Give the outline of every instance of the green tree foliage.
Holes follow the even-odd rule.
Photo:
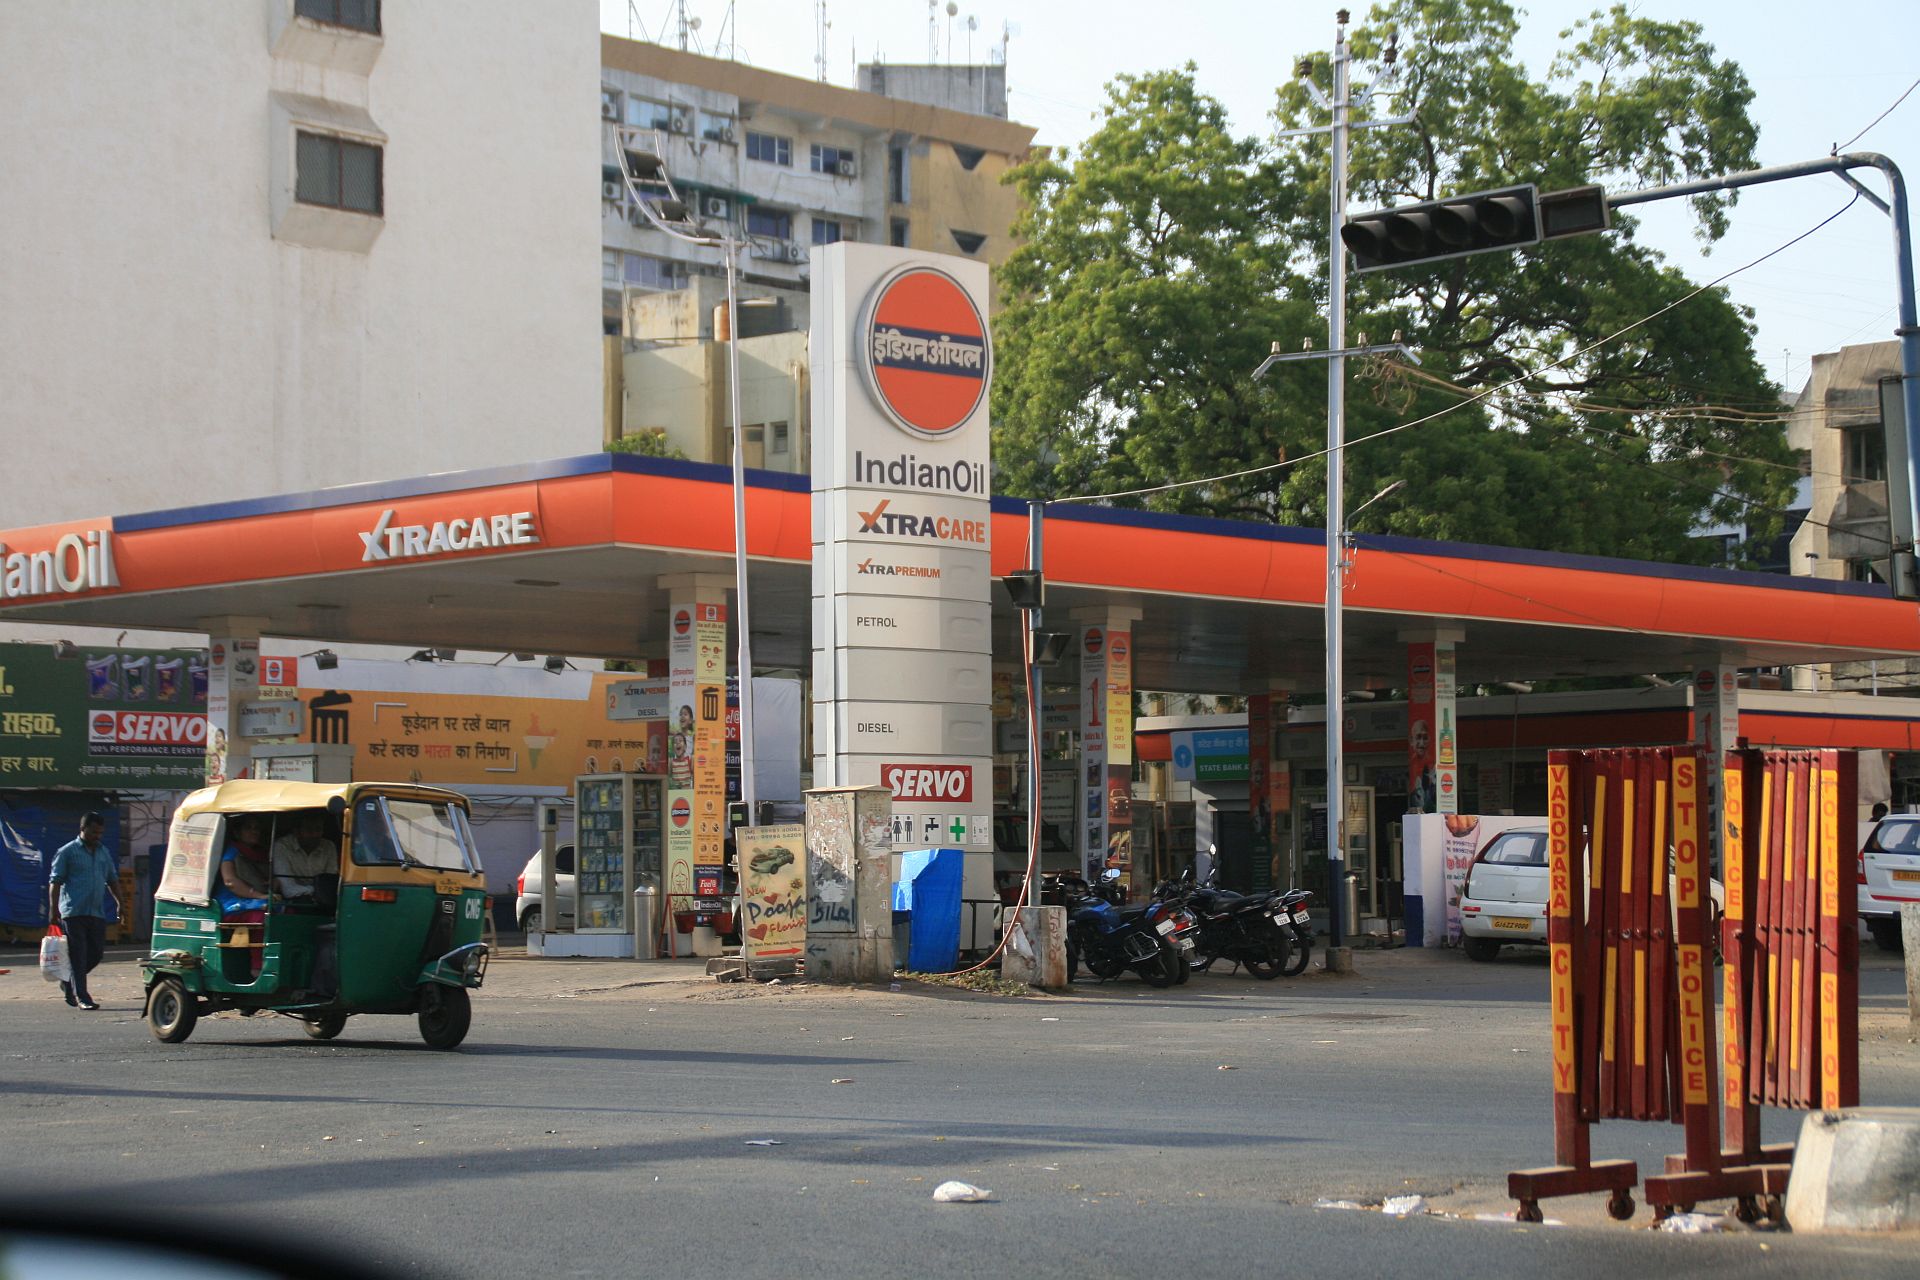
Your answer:
[[[1324,412],[1327,376],[1319,361],[1283,366],[1261,384],[1248,376],[1274,341],[1287,350],[1324,337],[1328,168],[1325,135],[1266,144],[1233,138],[1191,69],[1117,79],[1101,126],[1078,156],[1041,157],[1011,175],[1028,199],[1023,246],[1003,270],[994,409],[1003,491],[1065,497],[1206,477],[1295,457],[1301,464],[1211,485],[1122,500],[1156,507],[1312,525],[1324,522]],[[1670,560],[1700,560],[1712,549],[1687,537],[1704,513],[1768,528],[1769,511],[1787,500],[1793,479],[1774,387],[1753,354],[1751,320],[1714,289],[1565,364],[1556,362],[1683,297],[1697,287],[1634,237],[1634,220],[1618,216],[1613,233],[1350,278],[1349,334],[1402,331],[1421,354],[1421,372],[1360,363],[1349,378],[1349,498],[1356,504],[1394,478],[1406,487],[1362,516],[1361,527],[1432,537]],[[1574,26],[1545,74],[1531,77],[1514,52],[1515,12],[1499,0],[1391,0],[1351,32],[1357,83],[1377,76],[1388,32],[1398,30],[1401,74],[1395,97],[1374,102],[1374,114],[1415,114],[1416,123],[1356,132],[1349,171],[1355,211],[1529,181],[1547,190],[1593,181],[1618,191],[1752,166],[1756,131],[1746,111],[1753,95],[1737,65],[1716,59],[1698,24],[1642,19],[1617,6]],[[1275,116],[1283,129],[1325,121],[1297,83],[1279,89]],[[1725,231],[1730,196],[1694,201],[1696,232],[1709,242]],[[1391,428],[1510,382],[1488,398],[1402,432]],[[1315,54],[1316,79],[1330,89],[1329,60]]]

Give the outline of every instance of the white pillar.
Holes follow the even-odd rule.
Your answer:
[[[1090,880],[1109,867],[1120,869],[1122,886],[1132,886],[1131,816],[1133,747],[1131,626],[1143,615],[1139,609],[1124,607],[1092,607],[1072,610],[1080,662],[1081,749],[1080,758],[1082,855]]]
[[[693,573],[661,576],[656,584],[669,595],[668,772],[664,910],[671,912],[679,899],[694,895],[716,897],[722,892],[725,830],[725,686],[727,657],[727,590],[731,581],[722,575]]]
[[[1464,640],[1464,631],[1457,628],[1426,628],[1400,631],[1399,639],[1407,645],[1408,729],[1408,778],[1409,812],[1458,813],[1460,798],[1460,731],[1457,719],[1456,645]]]
[[[260,633],[267,620],[258,617],[220,616],[201,620],[209,636],[206,778],[209,785],[251,775],[253,746],[256,740],[246,734],[248,705],[260,699]]]

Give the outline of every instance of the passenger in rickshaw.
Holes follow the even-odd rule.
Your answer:
[[[264,838],[265,824],[256,814],[242,814],[230,819],[228,825],[229,843],[221,858],[218,897],[224,921],[254,925],[256,935],[250,950],[250,970],[257,975],[263,960],[265,912],[270,891],[269,856]]]
[[[325,814],[320,810],[300,810],[292,816],[290,833],[281,837],[273,846],[271,859],[275,882],[283,898],[290,903],[316,905],[330,909],[332,896],[325,888],[338,882],[326,879],[337,876],[339,868],[339,849],[325,834]]]

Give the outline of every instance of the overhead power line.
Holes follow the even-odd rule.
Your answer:
[[[1727,272],[1589,344],[1536,369],[1473,394],[1469,399],[1426,415],[1341,443],[1339,450],[1350,450],[1355,446],[1420,426],[1524,383],[1547,371],[1567,364],[1613,342],[1738,275],[1774,257],[1825,228],[1853,207],[1861,197],[1856,193],[1846,204],[1805,230],[1758,257]],[[1209,485],[1279,471],[1335,452],[1331,447],[1268,464],[1202,478],[1097,494],[1068,496],[1048,500],[1057,503],[1084,503],[1147,495]]]
[[[1920,87],[1920,78],[1917,78],[1895,101],[1868,124],[1844,143],[1835,144],[1830,154],[1837,155],[1846,150],[1900,106],[1915,89]]]

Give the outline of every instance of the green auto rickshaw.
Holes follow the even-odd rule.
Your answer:
[[[266,1011],[299,1019],[314,1039],[332,1039],[358,1014],[415,1014],[423,1040],[434,1049],[452,1049],[464,1039],[472,1019],[468,991],[483,982],[490,949],[480,941],[488,899],[463,795],[431,787],[380,783],[323,784],[242,779],[193,792],[174,815],[162,878],[156,893],[151,955],[142,961],[148,1027],[163,1044],[186,1041],[200,1016],[233,1008],[248,1016]]]

